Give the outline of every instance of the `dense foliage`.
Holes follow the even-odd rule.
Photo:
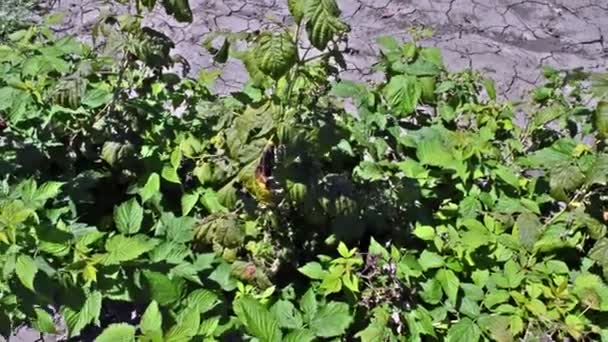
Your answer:
[[[150,341],[229,340],[288,341],[339,340],[384,341],[428,340],[477,341],[608,339],[608,285],[607,189],[608,77],[545,69],[546,82],[518,106],[498,100],[493,82],[472,71],[450,73],[444,68],[440,50],[384,37],[377,40],[382,53],[375,68],[386,77],[379,85],[339,80],[349,29],[334,0],[287,1],[296,25],[247,34],[217,33],[204,42],[219,63],[235,57],[243,61],[251,78],[242,91],[220,96],[208,90],[216,74],[203,72],[196,80],[173,73],[181,60],[171,56],[171,38],[142,25],[139,15],[101,18],[94,29],[95,45],[89,46],[69,37],[56,37],[49,28],[53,21],[13,32],[0,48],[0,173],[4,175],[0,188],[0,329],[4,336],[23,323],[46,333],[55,333],[57,317],[67,326],[70,337],[96,336],[97,341]],[[167,0],[161,4],[181,21],[193,20],[187,1]],[[138,4],[152,9],[157,2],[140,0]]]

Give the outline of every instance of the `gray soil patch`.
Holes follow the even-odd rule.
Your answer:
[[[591,71],[608,70],[608,3],[595,0],[538,0],[534,1],[498,0],[338,0],[344,16],[352,27],[349,45],[357,52],[347,56],[348,69],[343,72],[343,77],[354,80],[373,79],[371,67],[377,57],[376,36],[391,35],[408,41],[411,27],[427,27],[433,29],[435,35],[423,41],[423,45],[440,47],[443,51],[446,64],[453,71],[470,68],[481,71],[497,81],[500,95],[515,100],[540,81],[543,64],[566,70],[581,67]],[[160,7],[147,18],[146,23],[166,34],[176,42],[175,52],[188,60],[194,73],[204,69],[218,68],[201,44],[207,33],[218,30],[244,31],[259,29],[270,22],[290,23],[285,0],[189,0],[195,16],[192,24],[181,24],[164,14]],[[60,30],[86,37],[97,16],[104,11],[125,11],[106,0],[46,0],[54,3],[53,9],[68,13]],[[221,90],[236,90],[247,77],[238,61],[226,65],[217,86]]]

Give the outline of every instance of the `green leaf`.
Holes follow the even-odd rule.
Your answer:
[[[98,322],[101,311],[102,300],[102,296],[100,292],[94,292],[89,295],[79,312],[75,312],[67,308],[63,314],[68,327],[70,336],[77,336],[84,327],[93,322]]]
[[[180,312],[176,318],[176,324],[170,328],[165,336],[164,341],[167,342],[180,342],[191,341],[198,332],[200,327],[200,314],[196,308],[187,308]]]
[[[147,280],[148,286],[152,299],[156,301],[159,305],[164,306],[171,304],[177,301],[181,298],[183,287],[183,282],[178,279],[171,279],[162,273],[146,270],[143,273]]]
[[[277,34],[265,33],[258,37],[256,46],[254,52],[258,67],[261,72],[277,80],[287,73],[297,62],[297,48],[290,34],[286,32],[275,33]]]
[[[499,165],[494,171],[496,175],[497,176],[506,183],[511,186],[518,190],[519,187],[519,181],[518,176],[512,169],[505,166]]]
[[[307,20],[306,28],[310,42],[316,48],[320,50],[324,50],[329,42],[336,36],[349,30],[349,26],[340,19],[340,11],[335,0],[306,0],[305,16]]]
[[[597,104],[596,110],[594,114],[594,121],[595,127],[600,137],[608,137],[608,101],[602,101]]]
[[[450,167],[454,163],[454,159],[451,152],[443,144],[438,138],[426,138],[419,142],[417,146],[416,155],[419,160],[421,164],[446,168]]]
[[[191,292],[186,300],[186,305],[189,307],[193,307],[197,309],[199,313],[203,314],[211,310],[215,307],[220,303],[218,296],[214,293],[208,290],[204,289],[198,289]]]
[[[119,231],[124,234],[133,234],[138,233],[140,229],[143,221],[143,209],[135,198],[128,201],[123,203],[119,206],[114,209],[114,220]]]
[[[100,107],[108,103],[112,100],[113,94],[107,89],[102,88],[98,87],[93,89],[86,92],[82,100],[82,104],[89,107],[93,109]]]
[[[417,107],[422,91],[417,81],[416,77],[410,76],[399,75],[392,78],[384,89],[383,91],[384,95],[392,109],[396,110],[397,114],[403,116],[412,113]]]
[[[456,305],[457,296],[460,284],[459,279],[453,271],[448,269],[440,269],[437,273],[435,277],[440,283],[442,287],[444,292],[448,298],[449,301],[454,305]]]
[[[595,242],[595,244],[588,253],[589,258],[596,261],[601,265],[608,265],[608,238],[605,237]]]
[[[497,96],[495,85],[495,83],[492,79],[486,78],[483,80],[483,84],[487,94],[488,94],[489,98],[493,100],[496,100]]]
[[[368,253],[379,256],[381,256],[383,260],[389,260],[390,257],[389,252],[372,237],[370,240],[370,244],[368,249]]]
[[[162,332],[162,315],[159,309],[158,303],[154,299],[148,306],[142,316],[140,323],[140,328],[144,334],[152,334]]]
[[[284,337],[283,342],[310,342],[315,340],[315,335],[311,332],[312,331],[299,329],[300,330],[294,330]]]
[[[395,37],[391,36],[380,36],[376,38],[376,42],[379,46],[381,49],[383,53],[387,54],[393,52],[397,52],[401,49],[401,45],[397,39]]]
[[[540,318],[544,317],[547,313],[547,309],[545,305],[541,300],[537,299],[532,299],[526,304],[526,308],[532,313],[536,316]]]
[[[423,240],[427,241],[431,241],[437,236],[433,227],[429,226],[417,225],[413,232],[415,236]]]
[[[481,334],[481,329],[469,318],[462,318],[460,321],[450,327],[447,334],[447,342],[461,342],[465,341],[470,342],[476,342],[480,340]]]
[[[201,323],[198,334],[207,337],[212,337],[219,326],[220,318],[222,317],[218,316],[214,316],[214,317],[207,319],[202,322]]]
[[[353,321],[353,318],[350,314],[348,304],[339,302],[331,302],[321,308],[310,323],[310,329],[315,332],[316,336],[323,337],[334,337],[343,334]]]
[[[125,323],[120,323],[116,324],[111,324],[96,338],[95,342],[130,342],[135,341],[135,327]]]
[[[243,296],[234,303],[234,311],[247,328],[248,333],[265,342],[278,342],[282,341],[282,334],[278,322],[266,308],[256,300],[248,296]]]
[[[430,304],[438,304],[441,300],[443,295],[441,283],[435,278],[432,278],[421,284],[422,288],[421,298],[426,302]]]
[[[599,154],[596,159],[594,163],[591,167],[586,173],[586,184],[589,185],[599,184],[602,185],[606,185],[608,181],[608,154]]]
[[[304,313],[305,322],[309,323],[316,315],[318,309],[318,305],[315,293],[311,287],[302,297],[299,304],[300,310]]]
[[[59,194],[61,187],[66,183],[60,182],[46,182],[36,190],[36,200],[42,203],[46,202],[48,199],[55,198]]]
[[[219,200],[219,193],[209,189],[204,192],[202,196],[200,196],[200,201],[203,205],[211,214],[222,213],[228,212],[228,209],[221,204]]]
[[[38,268],[34,260],[30,257],[26,255],[20,255],[17,259],[15,267],[15,271],[21,283],[27,288],[34,291],[34,279],[38,270]]]
[[[167,165],[165,166],[164,166],[161,172],[161,174],[162,178],[170,182],[178,184],[181,184],[181,181],[177,173],[177,171],[174,167]]]
[[[232,276],[232,270],[230,265],[226,263],[222,263],[209,275],[209,279],[215,282],[225,291],[233,291],[236,287],[236,280]]]
[[[363,161],[355,168],[354,173],[355,174],[362,179],[370,181],[375,181],[382,180],[385,176],[382,170],[379,165],[373,162],[369,161]]]
[[[188,0],[163,0],[162,3],[165,9],[166,13],[172,16],[179,22],[184,22],[191,23],[193,19],[193,15]]]
[[[352,81],[346,80],[342,80],[339,82],[334,84],[332,87],[331,93],[333,96],[347,98],[356,98],[360,96],[365,92],[364,86],[358,83]]]
[[[321,265],[317,262],[310,262],[305,265],[299,268],[298,269],[299,272],[303,274],[312,279],[316,279],[321,280],[325,278],[327,276],[328,272],[323,269]]]
[[[271,313],[276,317],[281,328],[294,329],[300,329],[303,327],[303,323],[302,318],[300,313],[291,302],[284,300],[278,300],[271,308]]]
[[[482,209],[481,204],[476,197],[472,196],[467,196],[460,202],[458,210],[461,217],[466,219],[467,218],[476,218]]]
[[[297,23],[301,22],[304,16],[304,13],[306,1],[300,0],[288,0],[288,8],[296,23]]]
[[[429,269],[443,267],[445,264],[443,257],[435,252],[431,252],[425,249],[421,254],[418,261],[420,265],[425,271]]]
[[[56,334],[56,329],[55,324],[51,315],[47,311],[37,308],[35,308],[36,317],[36,321],[34,321],[34,328],[40,332],[48,334]]]
[[[182,216],[183,215],[184,216],[188,215],[193,208],[195,206],[199,199],[199,195],[198,193],[195,193],[191,194],[184,194],[181,199]]]
[[[555,198],[562,201],[568,201],[569,197],[567,193],[579,188],[585,182],[585,176],[580,169],[580,168],[574,165],[566,164],[560,164],[550,171],[550,180],[549,184],[551,189],[551,195]]]
[[[482,223],[477,220],[473,219],[467,219],[462,221],[462,225],[466,227],[467,231],[463,232],[461,238],[463,243],[466,247],[469,252],[471,252],[482,246],[486,245],[494,241],[494,237],[486,227]]]
[[[156,173],[152,173],[148,178],[146,183],[139,193],[141,197],[143,204],[150,199],[155,195],[160,192],[160,176]]]
[[[154,249],[158,243],[158,240],[149,239],[144,235],[138,235],[130,237],[122,235],[115,235],[106,241],[105,247],[108,254],[106,254],[102,260],[103,265],[116,265],[126,261],[137,259],[141,255]]]
[[[527,249],[531,250],[542,234],[542,225],[540,221],[537,216],[531,213],[526,212],[519,215],[515,223],[518,231],[518,235],[520,243]]]

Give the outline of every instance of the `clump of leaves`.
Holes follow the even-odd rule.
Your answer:
[[[96,333],[97,340],[217,340],[253,338],[263,341],[308,341],[327,339],[386,341],[441,339],[464,341],[534,339],[606,339],[607,275],[607,164],[605,124],[605,75],[545,69],[546,80],[520,108],[499,99],[492,81],[473,71],[447,72],[439,50],[384,36],[377,41],[382,51],[375,69],[387,76],[379,85],[340,80],[337,70],[342,64],[348,29],[334,0],[287,1],[295,26],[276,25],[263,32],[216,33],[205,42],[219,63],[233,57],[242,60],[251,78],[240,92],[219,96],[208,89],[208,74],[193,79],[167,71],[174,62],[171,38],[142,25],[140,16],[104,17],[97,24],[95,48],[66,37],[55,37],[45,24],[14,31],[0,47],[0,168],[6,177],[0,185],[0,326],[3,336],[23,322],[45,333],[54,333],[53,314],[59,315],[67,324],[69,337]],[[162,1],[162,5],[179,20],[192,20],[187,1]],[[133,309],[130,319],[110,318],[106,311],[118,303]],[[154,9],[156,1],[137,1],[140,8]],[[355,105],[356,114],[345,111],[344,99]],[[528,114],[522,122],[515,113],[522,108]]]

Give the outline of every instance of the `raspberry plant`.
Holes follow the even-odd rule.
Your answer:
[[[518,105],[498,99],[492,81],[473,71],[448,72],[438,49],[383,36],[378,39],[380,54],[375,69],[386,77],[377,84],[341,80],[339,70],[345,66],[349,27],[334,0],[287,1],[295,25],[275,24],[261,32],[213,33],[204,43],[220,64],[233,57],[241,61],[251,77],[239,92],[223,95],[211,92],[205,72],[196,79],[169,71],[183,59],[173,55],[171,38],[140,23],[145,11],[161,5],[180,22],[194,20],[187,1],[135,2],[139,14],[102,17],[94,28],[94,47],[68,37],[56,37],[45,23],[14,31],[0,47],[0,169],[4,175],[0,189],[0,332],[6,336],[23,323],[49,335],[56,332],[59,319],[72,339],[143,341],[236,340],[283,341],[344,340],[379,341],[433,340],[464,341],[606,340],[608,333],[604,317],[608,310],[607,197],[608,158],[606,147],[608,113],[606,75],[544,69],[546,81]]]

